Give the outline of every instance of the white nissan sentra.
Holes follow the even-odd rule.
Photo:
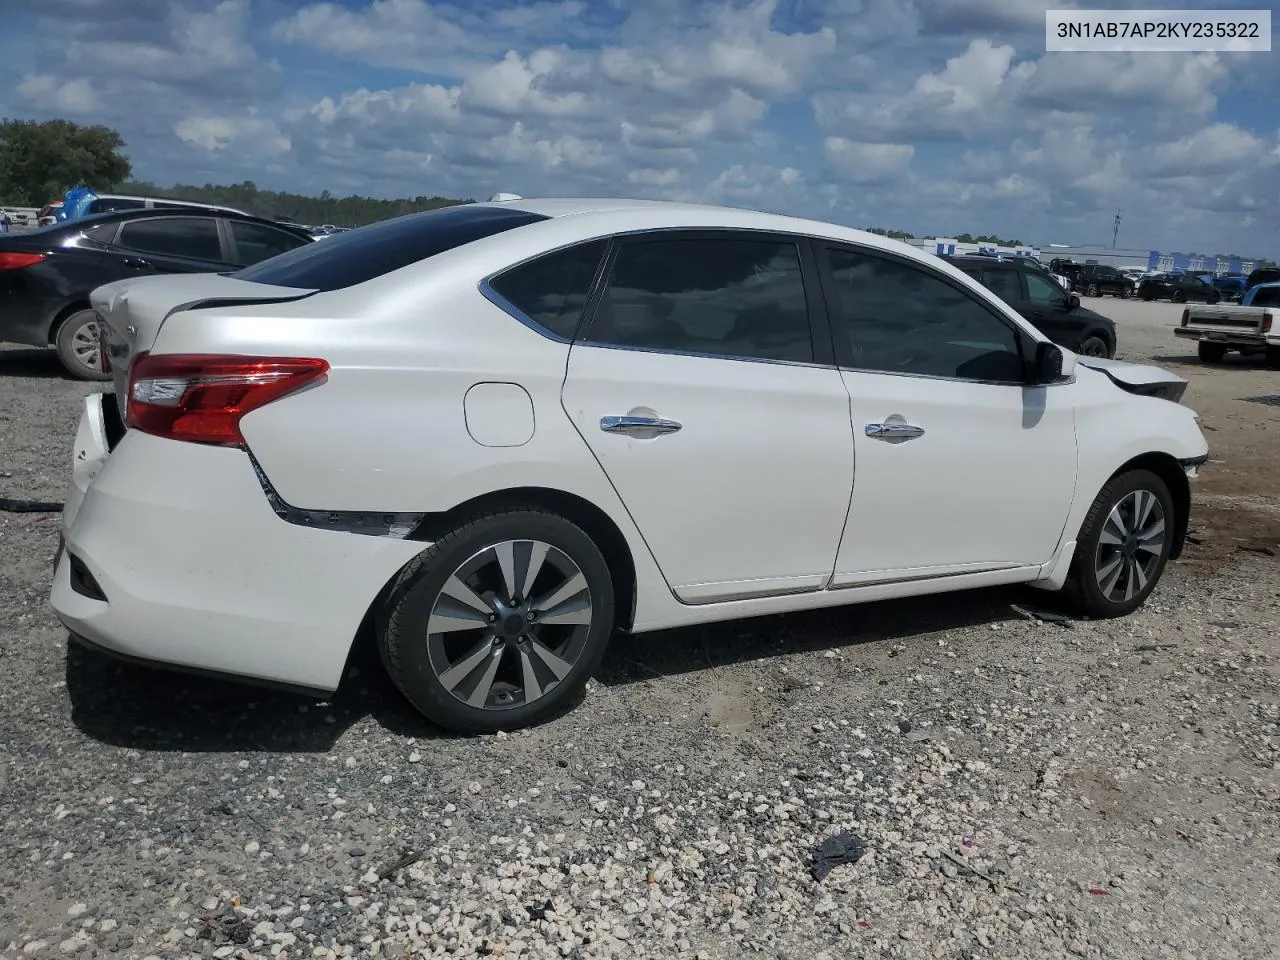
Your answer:
[[[986,289],[940,259],[885,238],[831,224],[719,207],[640,201],[512,198],[409,215],[332,237],[227,275],[142,276],[93,292],[115,390],[84,401],[51,603],[68,630],[84,643],[127,658],[329,694],[338,686],[357,630],[368,616],[393,682],[427,717],[452,730],[489,731],[533,724],[573,702],[613,637],[692,624],[1019,582],[1068,593],[1088,616],[1123,616],[1141,605],[1185,541],[1192,478],[1208,452],[1194,412],[1180,403],[1187,382],[1157,368],[1076,356],[1053,345]]]

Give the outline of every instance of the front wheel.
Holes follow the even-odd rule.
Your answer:
[[[1186,302],[1186,295],[1184,291],[1179,290],[1174,292],[1171,299],[1175,303],[1181,304]]]
[[[1173,502],[1168,487],[1160,477],[1146,470],[1133,470],[1113,478],[1097,496],[1081,528],[1066,589],[1069,596],[1083,613],[1098,618],[1109,618],[1127,615],[1137,609],[1152,591],[1162,575],[1172,546],[1175,517]]]
[[[437,540],[404,570],[391,590],[381,618],[378,647],[394,684],[421,713],[448,730],[471,733],[516,729],[534,725],[560,712],[582,689],[602,658],[614,627],[614,594],[608,565],[599,548],[583,530],[561,516],[537,508],[515,508],[474,518]]]
[[[1134,293],[1133,288],[1125,286],[1121,290],[1120,295],[1122,299],[1128,299],[1132,297]]]
[[[1086,295],[1090,297],[1096,297],[1100,296],[1099,288],[1097,284],[1090,284],[1086,289]]]
[[[1221,299],[1220,295],[1216,293],[1207,294],[1206,301],[1208,305],[1215,305],[1219,303]]]
[[[1265,350],[1265,360],[1268,367],[1273,370],[1280,370],[1280,347],[1268,346]]]
[[[98,316],[91,308],[72,313],[60,324],[55,337],[55,347],[60,361],[67,372],[78,379],[99,381],[111,379],[111,374],[103,369],[99,340],[100,330]]]

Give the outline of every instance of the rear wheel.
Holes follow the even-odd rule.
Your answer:
[[[1215,305],[1219,303],[1221,299],[1221,295],[1215,292],[1207,295],[1206,302],[1210,305]]]
[[[1089,284],[1086,289],[1086,295],[1090,297],[1096,297],[1100,296],[1099,288],[1097,284]]]
[[[55,335],[55,347],[63,367],[75,378],[87,380],[108,380],[112,375],[102,369],[99,339],[99,322],[96,313],[89,308],[72,313],[63,320]]]
[[[1275,370],[1280,370],[1280,347],[1267,347],[1265,351],[1265,358],[1268,368]]]
[[[1172,498],[1166,484],[1155,474],[1145,470],[1133,470],[1113,478],[1098,495],[1082,526],[1066,589],[1076,606],[1090,616],[1101,618],[1123,616],[1137,609],[1155,587],[1166,565],[1172,544],[1175,519]]]
[[[1186,292],[1179,290],[1174,292],[1171,299],[1176,303],[1186,303]]]
[[[1201,361],[1212,363],[1217,363],[1223,360],[1227,352],[1227,348],[1220,344],[1216,344],[1202,341],[1198,343],[1198,356]]]
[[[404,570],[392,590],[381,618],[378,646],[393,682],[416,708],[441,727],[460,732],[490,732],[531,726],[558,713],[582,690],[604,653],[614,625],[614,594],[608,566],[599,548],[583,530],[561,516],[539,509],[525,508],[478,516],[439,539]]]
[[[1121,289],[1120,295],[1122,299],[1128,299],[1132,297],[1134,292],[1133,288],[1129,286],[1126,286]]]

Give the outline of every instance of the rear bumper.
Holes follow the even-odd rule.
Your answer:
[[[1269,338],[1260,333],[1240,330],[1223,330],[1189,327],[1179,327],[1174,330],[1175,336],[1198,342],[1218,343],[1228,346],[1237,346],[1262,349],[1270,342]]]
[[[109,652],[131,659],[312,690],[336,690],[355,634],[376,594],[424,544],[396,539],[308,529],[281,520],[272,511],[244,451],[174,442],[131,431],[108,453],[99,394],[87,399],[77,439],[72,482],[63,516],[64,547],[58,557],[51,596],[53,610],[72,633]]]

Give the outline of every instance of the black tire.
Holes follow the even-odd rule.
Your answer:
[[[103,371],[97,345],[98,329],[98,319],[96,313],[89,308],[72,313],[62,321],[55,335],[55,346],[60,361],[66,371],[77,379],[98,381],[111,380],[111,373]]]
[[[1154,299],[1154,295],[1145,292],[1141,294],[1141,299],[1145,302],[1150,302]]]
[[[1186,292],[1179,290],[1174,292],[1171,298],[1172,302],[1181,304],[1186,302]]]
[[[1088,297],[1097,297],[1101,295],[1097,284],[1089,284],[1087,287],[1085,292]]]
[[[1120,295],[1122,299],[1128,299],[1132,297],[1134,293],[1134,288],[1127,286],[1122,288]]]
[[[1206,299],[1207,304],[1211,305],[1215,305],[1219,303],[1221,299],[1220,295],[1216,292],[1208,295]]]
[[[394,684],[421,713],[442,727],[460,733],[485,733],[529,727],[552,717],[576,700],[603,656],[614,628],[614,593],[608,565],[599,548],[582,529],[559,515],[534,507],[515,507],[473,517],[436,541],[404,569],[390,591],[379,618],[378,640],[383,662]],[[538,626],[541,652],[535,651],[524,632],[536,628],[520,624],[525,599],[504,607],[501,565],[486,559],[491,547],[510,543],[547,546],[537,579],[526,585],[530,596],[538,596],[542,584],[554,583],[568,564],[585,578],[587,601],[580,590],[552,606],[559,610],[576,598],[583,604],[576,612],[589,611],[589,624]],[[493,590],[472,589],[492,609],[513,611],[486,619],[441,593],[458,572],[467,584],[482,584],[487,574]],[[429,634],[429,624],[440,602],[467,622],[475,618],[476,627]],[[459,690],[473,677],[477,678],[469,693],[487,701],[484,706],[465,703]],[[532,561],[524,554],[524,564],[513,554],[514,579],[522,580]],[[529,663],[536,691],[532,698],[526,697]],[[451,687],[440,679],[452,670],[458,682]],[[466,661],[477,657],[472,668],[461,673]],[[509,620],[510,632],[497,637]],[[556,680],[556,670],[569,666]]]
[[[1103,358],[1110,358],[1110,352],[1109,347],[1105,339],[1096,335],[1090,335],[1081,340],[1079,351],[1080,355],[1085,356]]]
[[[1200,341],[1198,344],[1198,356],[1201,361],[1208,363],[1218,363],[1222,361],[1226,355],[1227,349],[1224,345]]]
[[[1147,470],[1132,470],[1115,477],[1106,484],[1091,506],[1078,535],[1076,550],[1064,592],[1080,612],[1095,618],[1113,618],[1127,615],[1141,606],[1158,582],[1167,563],[1173,540],[1175,521],[1174,505],[1168,487],[1159,476]],[[1148,536],[1147,547],[1141,547],[1142,539],[1126,537],[1122,548],[1103,542],[1104,529],[1109,540],[1117,540],[1119,529],[1110,518],[1115,510],[1122,521],[1128,522],[1134,514],[1125,507],[1146,508],[1147,497],[1153,498],[1160,510],[1159,518],[1163,523],[1158,552],[1148,549],[1155,544],[1155,535]],[[1154,506],[1143,525],[1134,525],[1137,532],[1148,532],[1156,527]],[[1119,563],[1119,572],[1110,564],[1114,561]],[[1139,574],[1134,573],[1135,560]],[[1118,580],[1110,580],[1114,572]]]
[[[1268,346],[1265,350],[1265,360],[1268,367],[1273,370],[1280,370],[1280,347],[1276,347]]]

